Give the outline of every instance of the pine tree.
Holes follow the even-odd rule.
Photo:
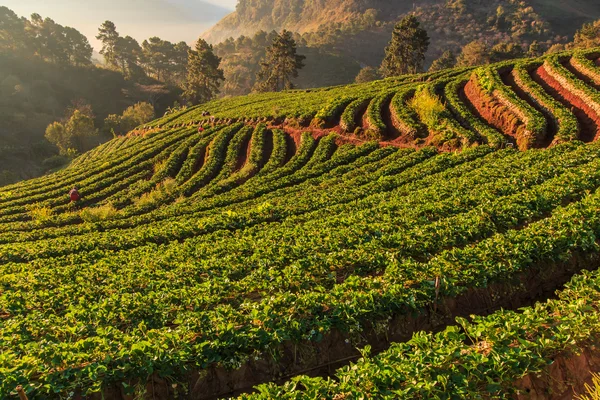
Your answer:
[[[409,15],[404,18],[396,25],[392,34],[392,38],[388,46],[385,50],[385,57],[382,63],[380,70],[384,77],[389,77],[407,74],[422,72],[426,52],[429,46],[430,40],[426,31],[420,27],[420,23],[414,15]]]
[[[192,104],[200,104],[211,100],[218,95],[220,85],[225,79],[223,70],[219,68],[222,59],[214,54],[212,45],[209,45],[204,39],[198,39],[194,50],[188,50],[187,80],[185,87],[184,97]]]
[[[254,87],[254,91],[261,92],[277,92],[283,90],[289,90],[295,88],[292,79],[298,77],[298,71],[304,67],[305,56],[297,54],[297,46],[295,41],[292,36],[291,32],[285,30],[274,38],[271,45],[267,48],[265,57],[261,62],[261,68],[257,75],[256,83]]]
[[[112,67],[118,67],[118,63],[116,59],[116,49],[120,36],[116,29],[116,27],[114,23],[108,20],[103,23],[99,29],[99,32],[95,39],[102,41],[102,48],[99,53],[104,56],[106,64]]]

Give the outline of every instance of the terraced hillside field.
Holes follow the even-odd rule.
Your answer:
[[[238,396],[260,398],[511,398],[517,391],[554,399],[582,389],[598,365],[600,265],[600,143],[596,142],[600,111],[598,52],[590,51],[466,70],[452,70],[432,75],[410,76],[362,85],[220,100],[164,118],[84,154],[67,169],[45,177],[0,188],[0,398],[16,398],[19,384],[29,399],[171,399],[204,399]],[[77,184],[83,200],[72,205],[66,193]]]

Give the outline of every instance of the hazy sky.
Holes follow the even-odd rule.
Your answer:
[[[234,9],[238,0],[2,0],[0,5],[5,5],[19,15],[28,17],[35,12],[44,17],[50,17],[58,23],[76,28],[87,36],[95,51],[100,51],[100,46],[95,38],[99,26],[106,20],[110,20],[115,23],[119,32],[123,36],[130,35],[140,42],[152,36],[158,36],[163,39],[175,42],[183,40],[191,44],[206,30],[223,17]]]

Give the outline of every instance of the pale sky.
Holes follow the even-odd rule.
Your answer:
[[[106,20],[110,20],[114,22],[119,33],[123,36],[130,35],[140,42],[152,36],[158,36],[163,39],[174,42],[185,41],[191,45],[200,35],[228,13],[234,10],[238,0],[1,0],[0,4],[12,9],[16,14],[29,18],[32,13],[37,13],[44,17],[49,17],[58,23],[76,28],[87,36],[95,51],[99,51],[100,47],[98,42],[95,38],[99,26]]]

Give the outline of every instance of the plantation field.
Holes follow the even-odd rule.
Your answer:
[[[19,384],[30,399],[216,398],[240,395],[247,398],[457,398],[509,398],[517,391],[549,389],[562,393],[581,389],[589,375],[577,375],[559,388],[538,376],[552,363],[569,365],[571,353],[586,352],[586,371],[593,370],[600,324],[596,316],[600,302],[599,252],[600,216],[600,73],[597,50],[426,75],[402,77],[362,85],[258,95],[215,101],[156,121],[82,155],[69,167],[52,175],[0,188],[0,398],[16,398]],[[83,200],[71,205],[67,193],[76,184]]]

